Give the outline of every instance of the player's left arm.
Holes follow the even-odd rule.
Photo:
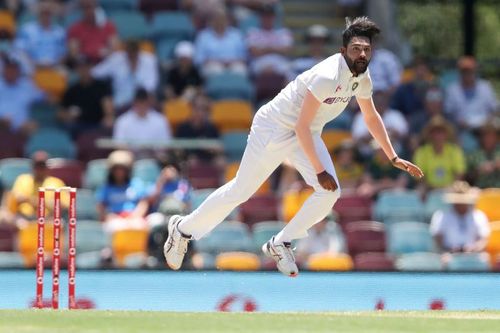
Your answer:
[[[407,172],[414,177],[419,178],[423,177],[423,173],[419,167],[406,160],[399,158],[396,153],[390,141],[385,127],[381,118],[374,105],[372,98],[364,98],[356,97],[365,122],[371,134],[382,148],[388,158],[390,159],[394,166]]]

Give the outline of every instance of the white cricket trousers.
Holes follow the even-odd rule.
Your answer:
[[[303,177],[306,183],[314,188],[314,192],[305,202],[299,211],[276,237],[276,242],[288,242],[295,239],[306,237],[309,228],[326,217],[340,195],[340,189],[333,191],[327,191],[319,184],[315,170],[300,146],[294,131],[280,126],[275,123],[265,119],[257,113],[253,122],[245,151],[235,178],[216,190],[195,210],[190,214],[184,217],[179,226],[180,231],[185,234],[192,235],[194,239],[200,239],[223,221],[231,212],[236,207],[250,198],[270,175],[284,160],[288,159]],[[332,175],[338,183],[333,163],[325,145],[319,134],[313,134],[313,139],[316,151],[321,162],[326,171]]]

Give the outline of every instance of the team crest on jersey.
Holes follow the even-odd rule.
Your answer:
[[[358,87],[359,83],[358,82],[354,82],[352,86],[352,91],[356,91],[354,90]]]

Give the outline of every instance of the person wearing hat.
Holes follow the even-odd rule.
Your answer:
[[[453,126],[441,116],[433,116],[423,130],[425,143],[418,148],[415,152],[413,160],[421,167],[426,176],[422,184],[425,189],[441,188],[449,186],[456,180],[461,179],[466,170],[466,164],[464,154],[460,146],[452,142],[453,134]]]
[[[192,43],[188,41],[181,41],[176,46],[174,52],[176,59],[175,65],[169,70],[166,76],[167,80],[165,90],[165,94],[168,99],[177,98],[183,98],[190,101],[200,90],[203,85],[203,80],[198,69],[193,63],[194,47]]]
[[[107,230],[111,231],[132,226],[145,227],[146,224],[144,219],[149,207],[147,198],[148,194],[148,189],[146,184],[139,179],[132,177],[132,167],[134,162],[134,158],[131,152],[123,150],[115,150],[108,157],[108,175],[106,183],[96,190],[96,194],[99,216],[101,221],[106,223]]]
[[[471,253],[484,251],[490,232],[489,222],[487,216],[481,211],[473,207],[480,191],[476,188],[472,188],[467,182],[461,181],[455,181],[444,195],[444,199],[450,206],[442,210],[438,210],[433,214],[430,225],[430,231],[434,238],[439,248],[444,252],[462,252]]]
[[[288,57],[293,45],[293,37],[291,32],[286,28],[276,28],[275,23],[276,13],[273,5],[264,5],[259,9],[260,23],[260,27],[250,29],[247,38],[247,43],[251,57],[251,70],[253,74],[257,75],[267,71],[271,71],[283,75],[288,75],[290,66]]]
[[[293,80],[299,74],[311,68],[328,57],[327,43],[330,41],[330,34],[328,28],[320,24],[316,24],[309,27],[306,32],[305,39],[308,49],[307,53],[305,55],[294,60],[291,65],[291,75],[294,76],[289,78]]]
[[[489,121],[479,129],[480,147],[468,155],[468,160],[469,178],[473,181],[475,185],[481,188],[500,187],[500,127],[492,121]]]
[[[109,84],[103,80],[94,79],[91,74],[91,64],[90,59],[84,56],[79,56],[75,62],[77,67],[78,81],[73,84],[65,91],[62,101],[62,109],[59,113],[60,118],[64,121],[75,138],[82,131],[102,128],[112,129],[114,122],[114,107],[112,99],[112,92]]]
[[[457,64],[460,76],[458,81],[451,84],[447,90],[445,100],[445,111],[461,128],[472,129],[477,129],[489,119],[498,107],[498,101],[494,91],[490,83],[483,79],[478,78],[477,73],[477,64],[475,58],[468,56],[461,57]]]

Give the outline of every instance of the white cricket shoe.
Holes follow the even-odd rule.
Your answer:
[[[187,252],[189,242],[191,239],[191,237],[186,236],[181,233],[178,228],[179,223],[182,221],[182,217],[178,215],[174,215],[169,219],[168,226],[168,237],[164,245],[164,255],[166,259],[168,265],[171,269],[176,270],[180,269],[186,252]]]
[[[275,244],[274,241],[274,237],[262,246],[262,250],[266,256],[272,258],[276,262],[278,270],[284,274],[290,277],[296,277],[299,271],[297,266],[295,262],[295,258],[291,247],[291,243],[286,242],[282,243]]]

